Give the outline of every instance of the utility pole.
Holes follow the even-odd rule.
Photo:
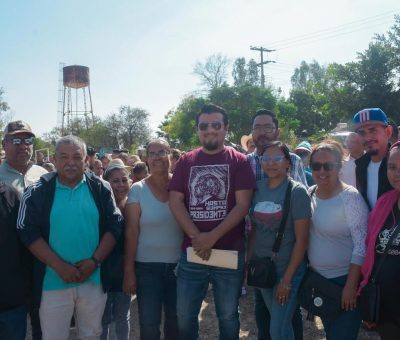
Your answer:
[[[270,63],[275,63],[275,61],[269,60],[264,61],[263,54],[265,51],[266,53],[276,51],[274,50],[269,49],[259,46],[261,47],[256,47],[250,46],[251,51],[252,50],[259,51],[260,53],[261,62],[257,64],[261,69],[261,86],[264,87],[266,87],[265,86],[264,65]]]

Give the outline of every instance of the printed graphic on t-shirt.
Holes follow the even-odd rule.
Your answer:
[[[378,236],[377,242],[376,245],[376,253],[381,254],[383,254],[385,250],[387,244],[391,236],[395,231],[398,227],[398,225],[396,225],[396,227],[381,230]],[[389,247],[390,247],[388,251],[388,255],[392,255],[396,256],[400,255],[400,232],[396,237],[395,239]]]
[[[208,221],[221,220],[225,218],[227,214],[227,197],[229,190],[229,167],[228,163],[223,165],[218,165],[196,166],[191,167],[189,181],[190,200],[189,205],[190,214],[193,221]]]
[[[268,201],[259,202],[255,205],[253,215],[256,221],[261,225],[263,229],[276,229],[279,225],[280,221],[282,218],[282,209],[281,205],[274,202]]]

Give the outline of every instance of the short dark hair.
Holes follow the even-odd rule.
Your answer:
[[[137,175],[145,171],[148,172],[148,169],[146,163],[139,161],[137,162],[136,162],[132,170],[132,174],[135,175]]]
[[[222,114],[223,118],[224,126],[227,126],[228,124],[228,116],[226,110],[221,107],[212,103],[210,103],[203,106],[200,111],[196,116],[196,125],[197,127],[199,123],[199,119],[200,115],[205,114],[219,113]]]
[[[290,167],[292,164],[290,155],[290,151],[288,147],[288,146],[280,141],[277,141],[270,143],[263,147],[261,155],[263,155],[266,150],[272,147],[276,147],[279,148],[284,155],[284,158],[289,161]]]
[[[276,129],[280,128],[279,127],[279,123],[275,113],[269,110],[265,109],[260,109],[253,115],[252,120],[252,127],[254,124],[254,120],[255,122],[256,117],[263,115],[267,115],[271,117]]]

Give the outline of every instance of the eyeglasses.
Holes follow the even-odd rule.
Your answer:
[[[328,162],[326,163],[313,162],[310,166],[313,171],[318,171],[322,168],[326,171],[330,171],[334,170],[337,166],[337,163]]]
[[[165,150],[161,150],[158,152],[149,152],[148,154],[148,158],[153,159],[159,158],[163,158],[169,155],[169,152]]]
[[[282,155],[276,155],[271,157],[268,155],[263,155],[261,159],[262,159],[263,162],[273,161],[274,162],[278,162],[282,161],[285,157]]]
[[[259,132],[263,132],[270,133],[274,131],[275,129],[275,127],[271,125],[256,125],[253,127],[253,131]]]
[[[34,141],[34,137],[25,138],[21,138],[15,137],[13,138],[8,138],[9,142],[10,140],[13,145],[21,145],[19,144],[24,143],[26,145],[32,145]]]
[[[220,130],[222,127],[222,123],[220,122],[209,122],[211,123],[204,122],[200,122],[198,125],[198,129],[201,131],[206,131],[210,125],[214,130]]]

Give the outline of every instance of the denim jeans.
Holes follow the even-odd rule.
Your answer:
[[[26,336],[27,328],[27,306],[20,306],[13,309],[0,312],[0,339],[25,340]]]
[[[240,327],[238,307],[244,272],[244,255],[239,253],[238,264],[238,269],[234,270],[192,263],[187,262],[186,252],[183,252],[179,263],[177,285],[178,290],[177,307],[179,331],[179,339],[186,340],[197,340],[199,327],[198,316],[201,308],[202,302],[207,293],[209,283],[211,283],[213,288],[215,308],[219,323],[219,340],[238,340]]]
[[[141,340],[160,340],[160,334],[161,314],[164,309],[164,340],[176,340],[178,336],[178,332],[176,310],[177,291],[176,286],[176,277],[175,272],[176,264],[172,263],[156,263],[136,262],[136,272],[137,294],[139,318],[140,330],[140,336]]]
[[[273,288],[269,289],[265,288],[255,288],[260,291],[270,313],[270,336],[272,340],[294,340],[294,335],[292,321],[294,313],[297,307],[297,293],[303,277],[305,273],[305,265],[303,262],[297,270],[293,278],[292,277],[291,288],[289,298],[286,304],[282,305],[277,302],[275,298],[277,285]],[[278,280],[282,278],[284,272],[277,270]]]
[[[361,315],[358,309],[351,311],[343,312],[336,320],[331,320],[321,319],[323,324],[327,340],[356,340],[358,336],[359,330],[361,323]],[[343,276],[330,279],[329,280],[344,287],[347,279],[347,275]]]
[[[115,326],[116,340],[128,340],[129,338],[130,322],[129,324],[130,317],[130,313],[131,297],[122,292],[107,292],[107,300],[105,308],[102,319],[102,323],[103,331],[100,340],[107,340],[109,335],[109,327],[112,322],[115,321]]]
[[[272,340],[269,333],[270,323],[270,315],[267,307],[266,306],[260,290],[254,289],[255,316],[257,328],[257,340]],[[303,340],[303,321],[300,306],[297,306],[293,315],[292,324],[294,335],[294,340]]]

